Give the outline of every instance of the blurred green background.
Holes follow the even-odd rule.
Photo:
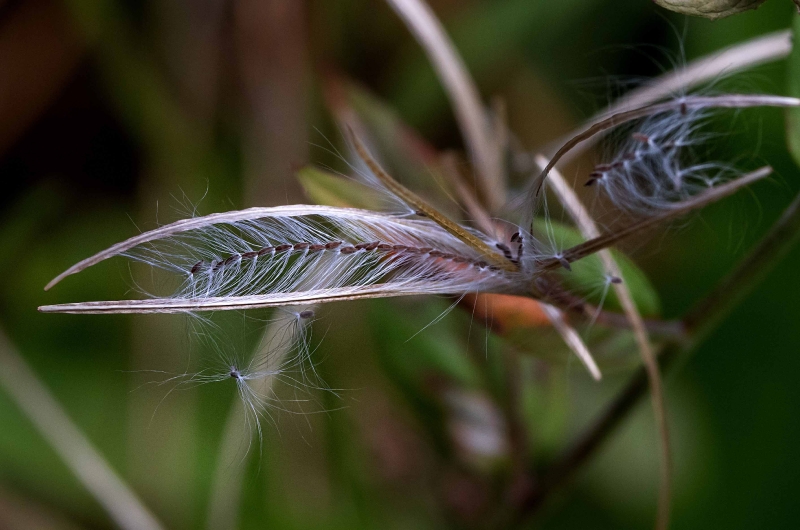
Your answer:
[[[462,148],[450,108],[420,48],[386,4],[378,0],[29,0],[0,2],[0,170],[5,188],[0,204],[0,325],[73,419],[169,529],[205,527],[221,436],[235,393],[232,383],[170,391],[141,370],[183,371],[189,365],[202,368],[215,355],[190,341],[186,318],[175,316],[87,316],[38,314],[37,305],[136,296],[129,266],[113,260],[70,278],[46,294],[42,286],[68,266],[128,236],[187,215],[195,205],[200,213],[308,201],[293,174],[308,162],[344,168],[327,150],[342,140],[326,106],[325,88],[331,77],[352,79],[440,149]],[[312,415],[271,411],[260,450],[222,456],[228,467],[245,466],[240,528],[481,528],[501,525],[511,510],[519,470],[544,467],[594,416],[631,374],[622,369],[595,385],[577,363],[551,366],[515,351],[458,309],[417,335],[449,302],[413,299],[337,304],[321,309],[313,332],[320,372],[341,397],[317,391]],[[668,384],[667,396],[675,454],[674,528],[791,528],[800,517],[800,459],[797,455],[800,358],[799,248],[748,298]],[[787,0],[770,0],[757,10],[712,23],[673,15],[643,0],[431,0],[487,99],[498,95],[506,104],[510,126],[527,149],[542,146],[564,134],[636,81],[733,43],[790,26],[797,9]],[[800,176],[786,149],[783,113],[771,108],[727,114],[714,124],[721,137],[713,155],[751,168],[766,162],[776,167],[773,179],[633,246],[630,255],[653,280],[665,318],[679,317],[740,259],[800,189]],[[640,406],[594,460],[525,524],[537,528],[646,528],[652,526],[657,486],[656,439],[649,406]],[[0,391],[0,528],[108,528],[111,522],[6,395]],[[742,90],[786,94],[786,64],[779,61],[733,77],[723,85]],[[540,328],[528,337],[543,350],[559,347],[550,330]]]

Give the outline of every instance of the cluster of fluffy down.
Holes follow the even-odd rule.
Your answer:
[[[709,109],[695,108],[679,108],[644,118],[632,126],[625,127],[620,141],[616,142],[614,151],[607,159],[594,167],[584,184],[596,188],[598,195],[606,198],[619,210],[636,215],[645,216],[671,208],[678,203],[741,174],[731,166],[717,162],[700,161],[695,149],[710,140],[712,135],[701,130],[710,113]]]

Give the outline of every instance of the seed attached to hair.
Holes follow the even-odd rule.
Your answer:
[[[304,310],[298,314],[299,318],[304,319],[308,319],[313,318],[315,314],[313,310]]]
[[[358,250],[354,247],[352,246],[348,246],[340,249],[340,253],[343,254],[351,254],[356,252]]]
[[[502,243],[496,243],[496,247],[500,250],[501,250],[504,255],[507,259],[512,260],[513,258],[513,254],[512,256],[511,250],[508,246]]]
[[[274,247],[265,247],[261,249],[260,249],[257,254],[259,257],[269,253],[271,253],[274,251]]]
[[[298,250],[296,251],[303,250],[307,250],[310,245],[310,243],[299,243],[293,245],[294,250]]]
[[[321,244],[311,244],[308,248],[309,253],[310,252],[314,252],[321,251],[325,249],[325,245]]]
[[[342,245],[344,243],[340,241],[335,241],[337,242],[331,242],[324,245],[326,249],[331,250],[331,249],[335,249]]]
[[[199,261],[191,268],[190,273],[192,275],[196,274],[199,270],[200,268],[205,262],[201,260],[202,261]]]
[[[284,252],[289,250],[293,248],[293,245],[287,244],[283,244],[275,247],[275,252]]]
[[[252,259],[258,256],[258,252],[247,252],[240,255],[243,260],[247,260]]]
[[[242,257],[238,254],[235,254],[229,257],[221,263],[222,266],[226,266],[231,264],[239,260]]]
[[[639,132],[635,132],[631,134],[631,138],[634,140],[645,144],[649,144],[651,138],[647,135]]]

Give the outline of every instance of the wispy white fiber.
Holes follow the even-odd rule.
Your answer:
[[[353,209],[305,206],[254,209],[180,221],[130,239],[86,260],[65,273],[62,277],[115,255],[122,255],[174,273],[181,283],[174,293],[140,301],[125,301],[105,308],[86,306],[86,311],[123,312],[148,308],[156,312],[245,308],[327,301],[331,299],[418,294],[454,294],[477,291],[509,291],[520,285],[511,274],[488,264],[480,254],[427,219],[413,219]]]

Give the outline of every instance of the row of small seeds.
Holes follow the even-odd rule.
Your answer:
[[[610,171],[625,168],[626,163],[634,161],[642,155],[635,153],[626,153],[621,159],[612,163],[605,163],[596,165],[593,170],[589,175],[590,178],[585,182],[584,186],[591,186],[595,183],[604,179]],[[636,132],[631,134],[632,139],[649,146],[655,145],[649,136],[640,132]],[[662,145],[660,149],[668,149],[676,147],[676,143],[669,142]]]
[[[394,245],[380,242],[362,243],[351,246],[342,246],[345,242],[337,241],[326,243],[312,243],[304,242],[293,244],[286,244],[270,247],[265,247],[257,251],[252,251],[239,254],[234,254],[223,260],[208,262],[202,260],[196,263],[190,270],[191,275],[198,273],[205,265],[214,272],[234,263],[246,260],[251,260],[268,254],[273,255],[289,251],[310,253],[335,250],[342,254],[348,255],[361,251],[377,251],[418,255],[427,255],[431,257],[451,261],[455,263],[466,263],[481,269],[486,268],[493,270],[499,270],[496,266],[490,265],[486,262],[474,260],[461,256],[436,250],[431,247],[418,247],[402,245]]]

